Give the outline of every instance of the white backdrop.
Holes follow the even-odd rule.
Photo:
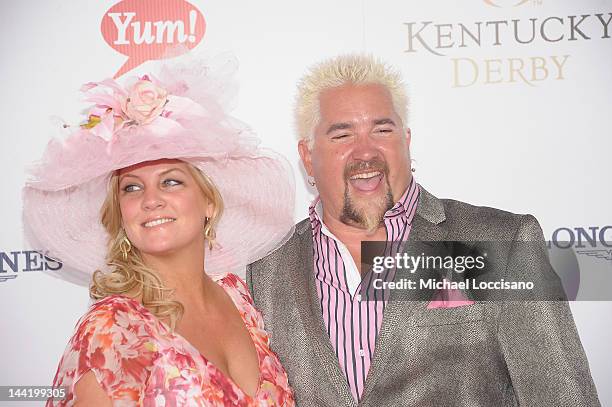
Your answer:
[[[609,189],[612,97],[612,0],[465,0],[460,3],[443,0],[355,0],[291,2],[279,0],[256,2],[229,0],[192,0],[208,22],[203,41],[189,53],[195,57],[230,51],[238,57],[240,90],[235,115],[252,126],[266,145],[286,155],[293,165],[297,179],[296,221],[305,217],[313,191],[306,185],[299,162],[291,118],[295,85],[308,66],[326,57],[353,51],[374,53],[402,70],[409,87],[412,148],[417,180],[435,195],[537,216],[548,239],[554,235],[562,239],[575,236],[582,230],[602,232],[602,239],[612,240],[611,193]],[[0,10],[0,77],[2,81],[0,153],[3,182],[0,246],[0,304],[1,310],[0,385],[48,385],[77,319],[85,312],[89,300],[86,289],[50,277],[26,260],[28,247],[22,236],[20,192],[25,179],[24,166],[39,158],[49,138],[58,134],[52,115],[73,123],[83,120],[80,84],[112,76],[127,59],[106,44],[100,32],[100,20],[115,1],[27,0],[1,3]],[[603,406],[612,406],[611,370],[612,302],[573,302],[572,308]],[[600,283],[612,288],[612,259],[578,257],[581,267],[598,273]],[[131,73],[153,71],[159,62],[149,61]],[[480,46],[466,31],[476,36],[480,26]]]

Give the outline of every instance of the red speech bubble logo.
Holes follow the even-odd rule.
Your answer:
[[[114,76],[116,78],[135,68],[148,60],[154,60],[174,57],[187,52],[197,46],[204,36],[206,25],[203,15],[196,7],[184,0],[123,0],[108,9],[101,21],[101,32],[107,44],[120,53],[127,56],[128,60],[124,63]]]

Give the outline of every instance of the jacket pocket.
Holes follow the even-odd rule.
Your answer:
[[[484,310],[485,304],[481,303],[476,303],[474,304],[451,308],[437,308],[431,309],[423,308],[414,315],[414,326],[425,326],[448,325],[468,323],[482,320],[484,317]]]

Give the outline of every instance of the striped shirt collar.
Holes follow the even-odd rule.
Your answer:
[[[368,271],[363,279],[347,247],[332,234],[322,222],[322,204],[318,196],[310,207],[309,213],[313,240],[313,271],[315,275],[315,286],[321,309],[321,316],[329,338],[347,382],[353,398],[357,401],[361,398],[381,327],[388,298],[388,291],[382,295],[369,296],[364,300],[361,293],[362,283],[369,288],[374,275],[372,270]],[[419,196],[420,186],[412,179],[409,186],[401,197],[385,215],[383,221],[386,231],[386,240],[389,244],[389,254],[394,253],[408,239]],[[385,281],[393,281],[395,272],[386,272],[379,276]]]

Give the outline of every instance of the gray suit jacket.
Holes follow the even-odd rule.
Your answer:
[[[324,327],[314,281],[311,223],[306,219],[297,225],[293,236],[280,248],[247,268],[247,280],[257,308],[263,313],[266,329],[270,336],[272,349],[276,352],[286,370],[298,404],[302,406],[537,406],[600,406],[598,398],[568,304],[564,301],[478,301],[474,305],[442,309],[427,309],[425,301],[401,301],[401,292],[393,291],[387,306],[361,400],[358,405],[354,400]],[[439,200],[422,188],[417,209],[406,250],[420,241],[538,241],[542,243],[521,250],[513,243],[499,249],[493,268],[502,275],[525,276],[543,275],[545,279],[554,280],[540,227],[533,216],[513,214],[490,208],[476,207],[454,200]]]

